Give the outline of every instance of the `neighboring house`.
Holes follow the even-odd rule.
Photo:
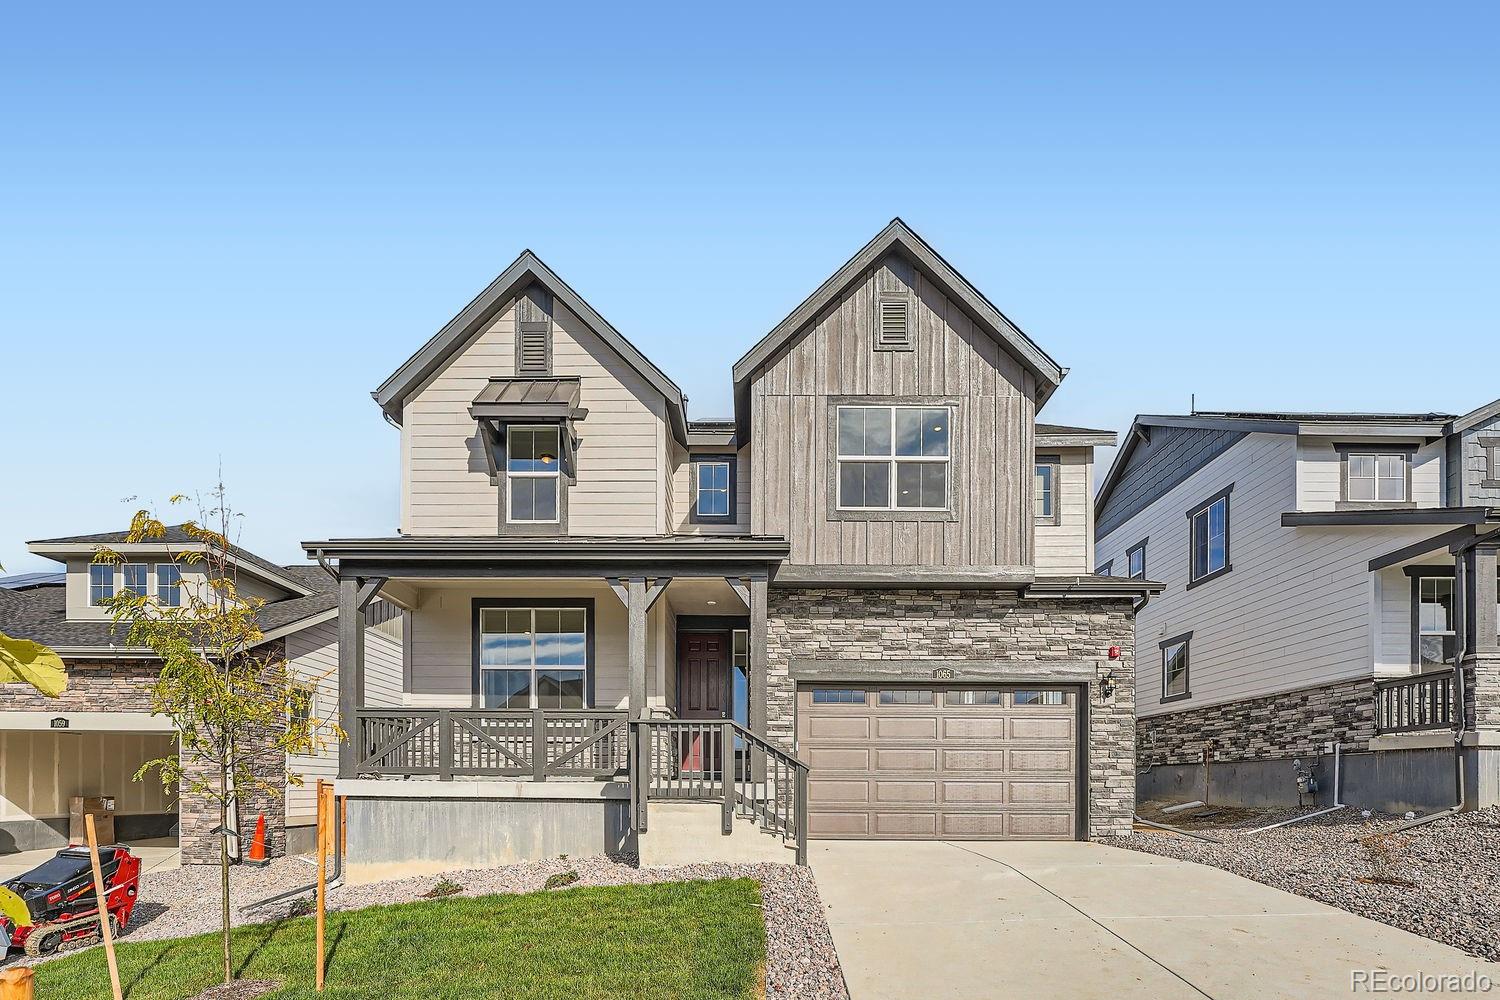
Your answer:
[[[184,552],[200,546],[174,525],[160,541],[126,544],[124,531],[33,541],[30,550],[66,565],[65,573],[14,578],[0,593],[0,632],[48,645],[63,657],[69,685],[61,697],[50,700],[21,685],[0,685],[0,853],[66,844],[71,796],[112,796],[116,801],[116,837],[122,841],[179,836],[185,863],[218,862],[217,807],[207,800],[180,796],[152,774],[137,782],[132,777],[143,762],[177,753],[177,736],[171,720],[151,714],[150,688],[161,666],[148,649],[124,645],[124,626],[115,628],[103,600],[126,589],[142,588],[166,604],[180,604],[185,593],[204,586],[203,567],[180,559]],[[266,601],[257,618],[265,637],[287,660],[291,676],[308,690],[308,710],[318,719],[337,714],[337,596],[335,582],[318,566],[280,566],[238,549],[238,591]],[[312,781],[336,774],[336,746],[313,756],[296,756],[271,764],[265,779],[282,794],[247,794],[238,812],[239,829],[248,837],[259,814],[266,814],[270,854],[309,847],[315,808]],[[368,683],[394,691],[400,690],[400,611],[382,601],[371,609],[366,639]],[[122,553],[123,565],[93,564],[93,556],[102,545]],[[300,775],[307,783],[300,787],[288,783],[287,774]]]
[[[1327,744],[1337,742],[1345,756],[1344,799],[1349,803],[1396,809],[1445,807],[1456,802],[1455,740],[1470,806],[1500,802],[1500,653],[1497,649],[1496,551],[1500,544],[1500,400],[1467,414],[1215,413],[1137,417],[1095,500],[1098,557],[1102,571],[1165,582],[1167,588],[1139,614],[1137,624],[1137,727],[1142,795],[1202,791],[1204,754],[1210,754],[1216,801],[1294,801],[1293,758],[1320,767],[1325,800],[1333,794]]]
[[[734,417],[693,421],[680,388],[531,252],[524,253],[373,393],[384,418],[400,429],[400,532],[394,536],[304,542],[307,553],[338,569],[345,626],[378,594],[408,610],[402,691],[380,693],[367,680],[357,630],[346,626],[341,643],[342,717],[352,720],[337,789],[349,799],[349,859],[363,872],[639,848],[645,859],[749,853],[813,838],[1076,838],[1129,831],[1133,801],[1132,608],[1153,585],[1092,576],[1090,482],[1093,448],[1114,443],[1113,433],[1035,423],[1065,371],[904,224],[895,220],[733,366]]]

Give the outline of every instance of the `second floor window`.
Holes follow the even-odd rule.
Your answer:
[[[155,566],[156,574],[157,597],[160,604],[167,607],[181,607],[181,574],[180,569],[177,565],[170,563],[163,564],[159,563]]]
[[[1128,578],[1144,580],[1146,576],[1146,548],[1147,542],[1143,540],[1130,550],[1127,555],[1128,565]]]
[[[1351,453],[1346,457],[1347,499],[1352,502],[1403,502],[1407,500],[1408,470],[1408,456],[1400,453]]]
[[[115,569],[113,565],[105,564],[90,564],[89,569],[89,605],[94,606],[99,606],[115,596]]]
[[[1057,523],[1057,497],[1058,463],[1050,461],[1038,461],[1035,467],[1035,515],[1038,521]]]
[[[1189,513],[1190,533],[1190,586],[1203,582],[1230,570],[1229,553],[1230,534],[1229,529],[1230,487]]]
[[[146,564],[136,564],[129,563],[121,565],[123,589],[137,596],[143,597],[148,595],[148,568]]]
[[[838,508],[852,510],[946,510],[948,506],[948,484],[950,412],[946,407],[889,406],[840,406],[837,411]]]
[[[560,462],[559,457],[559,428],[555,426],[515,426],[507,428],[506,461],[507,520],[511,523],[557,523],[559,519]]]
[[[696,459],[693,467],[694,483],[694,497],[692,511],[695,520],[732,521],[734,513],[733,478],[732,458],[721,457]]]

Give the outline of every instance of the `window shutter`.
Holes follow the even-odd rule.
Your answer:
[[[552,298],[541,286],[533,285],[517,300],[516,315],[516,376],[548,376],[552,374]]]
[[[884,350],[908,350],[912,348],[910,328],[910,308],[907,298],[883,298],[878,301],[877,331],[876,348]]]

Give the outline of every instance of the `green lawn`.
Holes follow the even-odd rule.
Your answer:
[[[761,998],[765,944],[759,889],[753,880],[739,880],[593,888],[418,902],[328,914],[328,1000],[477,1000],[481,998],[581,1000],[618,997]],[[133,1000],[183,1000],[220,981],[217,934],[167,941],[121,942],[118,951],[125,996]],[[271,998],[313,998],[313,918],[305,917],[235,930],[234,949],[238,977],[284,979],[286,987]],[[109,995],[105,955],[97,948],[38,966],[35,991],[39,1000],[96,1000]]]

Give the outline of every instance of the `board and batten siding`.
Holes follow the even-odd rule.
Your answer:
[[[314,718],[340,724],[338,709],[338,625],[336,619],[314,625],[288,636],[286,642],[288,675],[293,681],[310,687],[314,693],[312,712]],[[365,705],[372,707],[393,707],[403,705],[403,665],[401,641],[375,628],[365,628]],[[317,779],[335,780],[338,770],[338,742],[329,738],[328,744],[314,754],[288,756],[288,773],[301,776],[301,786],[287,782],[286,814],[289,823],[313,822],[316,814],[315,788]]]
[[[1032,375],[925,277],[888,258],[801,331],[751,376],[752,480],[751,529],[755,535],[782,535],[790,541],[790,564],[872,565],[1030,566],[1033,560],[1033,449],[1036,385]],[[957,518],[914,520],[831,518],[836,442],[830,439],[831,409],[839,397],[877,397],[883,402],[952,400],[956,407],[950,496],[959,508]],[[912,351],[873,351],[875,299],[878,293],[906,288],[912,282]]]
[[[1035,530],[1035,564],[1038,575],[1070,575],[1085,574],[1092,571],[1093,532],[1093,474],[1091,449],[1040,449],[1039,456],[1056,456],[1060,461],[1055,501],[1059,515],[1057,525],[1038,519]]]
[[[624,709],[628,707],[628,618],[624,605],[604,581],[540,579],[487,584],[430,586],[419,589],[417,606],[409,615],[410,668],[404,701],[407,706],[426,708],[469,708],[473,697],[473,599],[480,597],[524,600],[576,598],[593,599],[595,610],[595,640],[594,647],[595,709]],[[667,602],[665,596],[654,605],[647,618],[648,634],[647,697],[652,705],[665,705],[662,694],[667,689]]]
[[[751,448],[747,446],[739,450],[735,458],[735,479],[734,490],[735,518],[733,522],[695,523],[692,519],[695,491],[693,461],[696,456],[675,445],[672,449],[672,474],[670,482],[669,507],[673,532],[677,534],[748,534],[750,530],[751,506]]]
[[[1243,438],[1096,543],[1096,560],[1123,567],[1127,550],[1148,535],[1148,577],[1168,586],[1136,616],[1137,714],[1147,716],[1197,708],[1372,675],[1377,655],[1380,592],[1368,561],[1433,533],[1430,527],[1282,527],[1281,514],[1297,508],[1297,443],[1293,436],[1256,433]],[[1230,485],[1230,572],[1189,590],[1189,511]],[[1189,699],[1162,704],[1161,640],[1192,631]]]
[[[157,815],[177,811],[176,789],[165,789],[154,770],[137,782],[133,773],[144,762],[174,755],[178,747],[175,733],[132,733],[91,731],[0,731],[0,822],[66,818],[70,811],[70,798],[76,795],[115,796],[117,815]]]
[[[1297,511],[1333,511],[1342,497],[1343,458],[1335,448],[1335,438],[1299,436],[1297,440]],[[1445,505],[1445,484],[1443,472],[1445,448],[1440,440],[1423,445],[1414,454],[1411,470],[1411,498],[1421,507],[1440,507]]]
[[[580,378],[580,405],[589,415],[578,423],[577,482],[568,488],[568,533],[574,535],[656,535],[666,532],[667,431],[665,399],[561,302],[554,298],[553,369],[555,375]],[[500,516],[497,486],[492,485],[476,423],[467,410],[489,378],[515,376],[515,302],[511,302],[404,403],[401,439],[402,489],[402,532],[420,536],[496,535]]]

